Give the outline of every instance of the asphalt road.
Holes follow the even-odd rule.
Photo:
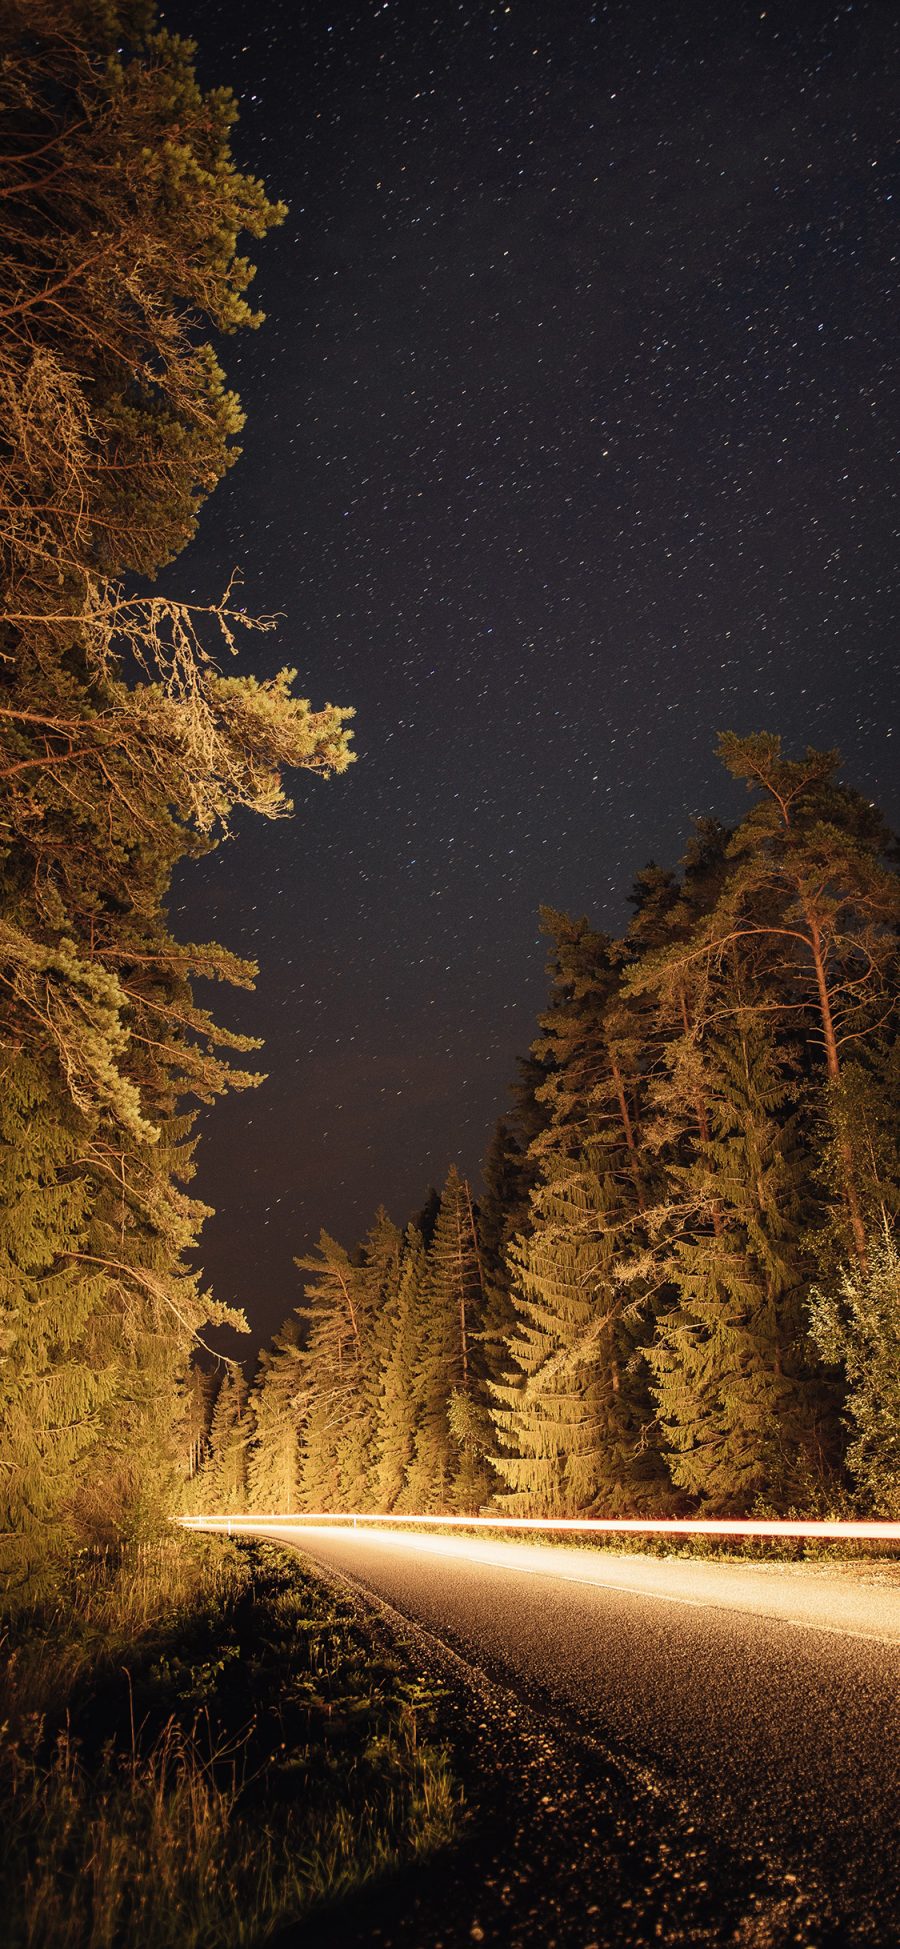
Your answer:
[[[547,1793],[533,1803],[558,1810],[557,1841],[576,1874],[599,1834],[595,1807],[588,1841],[582,1816],[598,1780],[605,1777],[620,1798],[603,1842],[614,1892],[600,1909],[583,1900],[561,1918],[484,1926],[474,1908],[469,1939],[541,1944],[665,1940],[752,1945],[870,1943],[893,1949],[900,1941],[898,1818],[900,1814],[900,1585],[854,1572],[663,1559],[468,1538],[294,1526],[265,1529],[413,1622],[423,1647],[448,1646],[473,1680],[521,1713],[525,1743],[547,1729]],[[631,1881],[648,1878],[654,1848],[675,1891],[692,1878],[705,1898],[694,1911],[663,1893],[629,1934],[630,1884],[613,1874],[615,1849],[628,1848],[630,1830],[645,1834]],[[516,1758],[507,1756],[495,1786],[515,1796]],[[528,1818],[522,1817],[515,1846],[529,1849]],[[552,1817],[535,1845],[554,1849]],[[393,1941],[389,1928],[355,1940]]]

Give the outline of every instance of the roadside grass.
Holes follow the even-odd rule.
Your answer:
[[[274,1545],[181,1536],[122,1554],[87,1558],[57,1603],[9,1625],[0,1680],[0,1853],[5,1943],[12,1949],[165,1949],[258,1944],[268,1930],[355,1889],[366,1879],[450,1841],[461,1823],[460,1796],[435,1733],[441,1697],[404,1665],[384,1631]]]
[[[774,1566],[813,1566],[865,1570],[900,1568],[900,1550],[878,1539],[833,1539],[774,1537],[729,1537],[634,1533],[607,1538],[558,1535],[550,1540],[559,1547],[569,1543],[575,1547],[598,1549],[607,1554],[651,1556],[662,1559],[692,1559]]]

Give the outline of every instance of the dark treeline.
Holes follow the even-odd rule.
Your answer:
[[[711,818],[696,822],[679,874],[651,865],[638,875],[626,937],[616,940],[565,914],[545,909],[551,993],[507,1116],[496,1125],[478,1202],[457,1170],[404,1232],[380,1210],[366,1239],[351,1253],[325,1234],[301,1268],[305,1298],[262,1357],[250,1387],[234,1367],[220,1384],[198,1371],[191,1404],[191,1497],[196,1507],[474,1512],[487,1506],[525,1514],[822,1510],[849,1505],[900,1513],[900,1271],[893,1233],[900,1204],[897,880],[891,839],[876,808],[839,782],[834,752],[786,760],[774,735],[722,737],[721,758],[752,793],[751,809],[732,832]]]

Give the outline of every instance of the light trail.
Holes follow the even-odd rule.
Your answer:
[[[543,1579],[608,1598],[614,1594],[683,1611],[743,1612],[809,1631],[900,1646],[900,1591],[892,1569],[880,1572],[882,1582],[867,1575],[868,1565],[812,1566],[709,1555],[650,1554],[601,1547],[604,1538],[498,1533],[485,1518],[478,1531],[463,1532],[458,1518],[442,1531],[439,1518],[418,1529],[407,1520],[392,1527],[366,1513],[366,1522],[348,1515],[334,1521],[272,1516],[193,1519],[192,1527],[286,1544],[370,1588],[405,1611],[411,1588],[438,1591],[438,1617],[452,1597],[452,1583],[445,1586],[443,1573],[467,1568],[527,1574],[530,1581]]]
[[[455,1516],[375,1514],[370,1512],[293,1512],[279,1513],[187,1516],[178,1519],[182,1526],[198,1529],[256,1527],[269,1524],[322,1525],[353,1528],[363,1525],[476,1530],[601,1535],[629,1534],[777,1538],[803,1538],[827,1540],[869,1540],[900,1543],[900,1521],[840,1520],[685,1519],[519,1518],[496,1516]]]

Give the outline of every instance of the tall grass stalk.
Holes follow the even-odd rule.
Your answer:
[[[57,1606],[12,1627],[0,1710],[5,1721],[0,1762],[0,1853],[4,1882],[4,1941],[10,1949],[160,1949],[250,1945],[270,1927],[355,1888],[366,1878],[448,1841],[457,1826],[460,1801],[443,1754],[430,1739],[432,1712],[380,1646],[373,1647],[373,1689],[366,1691],[367,1647],[350,1615],[276,1550],[194,1549],[188,1538],[86,1561]],[[260,1709],[240,1725],[227,1689],[237,1665],[243,1681],[250,1667]],[[106,1737],[109,1697],[115,1688],[116,1716]],[[159,1704],[170,1692],[175,1709],[160,1719]]]

